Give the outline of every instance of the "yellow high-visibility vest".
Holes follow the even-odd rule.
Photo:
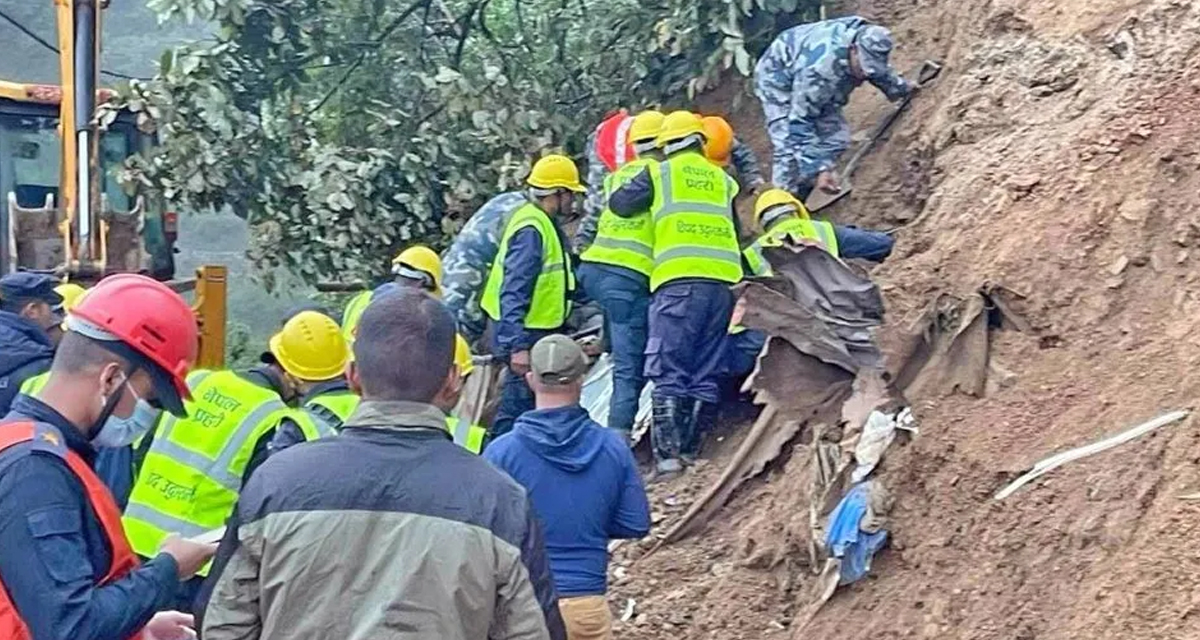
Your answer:
[[[289,410],[275,391],[261,387],[231,371],[199,370],[187,376],[193,400],[184,403],[189,417],[182,419],[164,413],[133,488],[123,519],[125,531],[134,551],[144,557],[153,557],[168,534],[177,533],[184,537],[192,537],[224,525],[234,506],[241,488],[242,478],[258,440],[277,425]],[[207,566],[200,574],[207,574]]]
[[[654,226],[650,213],[646,212],[630,218],[621,217],[606,206],[599,217],[596,237],[590,247],[580,255],[582,261],[606,264],[627,268],[649,277],[654,269]],[[614,191],[630,181],[644,170],[657,171],[658,163],[652,159],[637,159],[626,164],[605,178],[603,191],[605,203]]]
[[[685,278],[702,278],[731,283],[739,282],[742,277],[740,250],[733,218],[733,200],[738,191],[737,183],[720,168],[696,152],[687,151],[658,164],[659,170],[651,173],[654,189],[654,199],[650,209],[654,220],[654,265],[650,286],[652,292],[670,281]]]
[[[763,248],[781,245],[783,240],[788,237],[806,239],[818,242],[827,251],[834,256],[839,256],[838,243],[833,225],[827,221],[803,219],[796,216],[779,223],[749,246],[743,253],[754,276],[772,276],[772,268],[763,255]]]
[[[497,255],[491,268],[481,302],[483,309],[492,320],[500,320],[500,294],[505,279],[504,264],[510,240],[519,231],[528,227],[536,230],[541,237],[543,265],[535,283],[534,293],[524,320],[524,326],[529,329],[556,329],[564,323],[571,309],[569,295],[575,290],[575,279],[570,259],[565,250],[555,227],[549,216],[535,205],[528,203],[516,211],[506,226]]]
[[[321,394],[307,401],[303,407],[293,409],[288,417],[296,422],[308,441],[334,435],[340,431],[345,421],[358,405],[361,399],[351,391],[342,389]]]
[[[481,452],[487,432],[483,427],[471,424],[454,416],[448,416],[446,421],[447,429],[451,435],[455,444],[477,455]]]
[[[370,290],[359,292],[354,296],[347,305],[343,313],[341,325],[343,335],[349,344],[353,345],[356,329],[363,314],[371,301],[373,292]]]
[[[36,397],[48,381],[51,373],[47,371],[37,375],[26,379],[22,384],[19,390],[20,393],[31,396]]]

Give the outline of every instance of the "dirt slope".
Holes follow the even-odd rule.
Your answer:
[[[1192,548],[1200,533],[1200,503],[1178,498],[1200,489],[1200,428],[1193,419],[1055,472],[999,504],[990,496],[1030,464],[1055,452],[1090,442],[1172,409],[1194,407],[1200,394],[1200,271],[1200,142],[1199,7],[1181,0],[866,0],[846,7],[893,26],[902,70],[926,55],[946,60],[947,71],[857,174],[855,197],[834,214],[842,220],[884,227],[901,225],[897,254],[875,272],[890,309],[883,344],[895,347],[918,312],[939,293],[967,294],[992,281],[1026,296],[1018,307],[1033,330],[993,332],[991,357],[1006,374],[983,399],[957,395],[910,398],[922,429],[916,441],[890,452],[880,475],[898,500],[892,516],[893,545],[877,559],[871,579],[839,591],[798,638],[1200,638],[1200,561]],[[792,500],[804,481],[803,461],[786,458],[738,493],[705,535],[662,550],[624,570],[611,595],[615,612],[635,598],[635,617],[618,628],[619,638],[785,638],[811,578],[803,534],[808,520]],[[655,491],[664,525],[680,510],[661,501],[686,502],[715,471],[708,469]],[[857,94],[849,112],[857,130],[867,129],[886,107],[866,88]],[[753,100],[734,112],[735,125],[767,157]],[[631,564],[647,545],[619,549],[618,562]],[[730,442],[709,467],[720,467]]]

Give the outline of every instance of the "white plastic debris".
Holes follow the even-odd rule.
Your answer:
[[[906,407],[895,415],[890,415],[877,410],[872,412],[868,418],[855,448],[854,455],[857,465],[852,474],[852,483],[862,482],[875,468],[894,439],[896,429],[902,429],[914,433],[918,433],[910,407]]]
[[[608,425],[613,387],[613,362],[610,354],[601,354],[593,365],[584,381],[580,402],[593,420],[601,425]],[[651,416],[651,397],[653,385],[648,382],[642,390],[635,420],[635,434],[638,430],[636,426],[648,423]]]

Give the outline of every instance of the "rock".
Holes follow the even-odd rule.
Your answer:
[[[1182,264],[1187,261],[1190,252],[1185,249],[1178,252],[1176,256],[1176,264]]]
[[[1020,193],[1028,193],[1041,182],[1040,176],[1033,174],[1025,174],[1010,177],[1005,183],[1005,186],[1011,190]]]
[[[1115,290],[1120,288],[1125,284],[1125,279],[1120,276],[1110,278],[1105,281],[1106,288]]]
[[[1149,264],[1150,260],[1149,256],[1145,254],[1136,255],[1130,259],[1130,264],[1136,267],[1143,267]]]
[[[1114,276],[1117,276],[1124,272],[1130,262],[1129,258],[1124,255],[1120,255],[1109,268],[1109,272]]]

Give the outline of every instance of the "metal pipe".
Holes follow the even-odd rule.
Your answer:
[[[77,233],[78,257],[82,261],[98,258],[92,255],[93,213],[95,190],[92,181],[91,160],[93,156],[92,121],[95,109],[97,73],[97,43],[98,9],[95,0],[75,0],[74,25],[74,68],[75,94],[74,133],[78,142],[76,152],[78,162]]]

